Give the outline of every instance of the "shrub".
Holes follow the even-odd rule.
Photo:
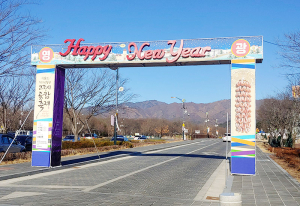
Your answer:
[[[62,142],[62,149],[73,149],[86,148],[95,147],[93,140],[85,140],[87,139],[76,142],[71,142],[65,141],[67,142]],[[113,142],[112,142],[108,140],[100,140],[96,139],[94,140],[97,147],[100,147],[113,145]]]
[[[270,145],[273,147],[280,147],[280,141],[281,137],[280,136],[277,138],[272,138]]]
[[[144,142],[148,142],[152,143],[155,142],[160,143],[164,143],[167,141],[163,139],[147,139],[145,140],[144,141]]]
[[[134,147],[132,143],[131,142],[127,142],[123,141],[122,143],[121,141],[121,145],[122,145],[128,148],[133,148]]]
[[[286,147],[291,147],[292,149],[293,143],[293,142],[291,134],[288,134],[288,137],[285,144]]]

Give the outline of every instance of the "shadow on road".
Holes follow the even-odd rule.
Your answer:
[[[147,154],[140,152],[120,151],[114,151],[105,154],[101,154],[100,157],[100,159],[109,158],[115,158],[121,156],[119,155],[126,156],[160,156],[179,157],[179,156],[186,157],[199,158],[218,159],[225,159],[225,156],[214,155],[210,155],[186,154],[171,154],[159,153]],[[78,163],[82,163],[88,161],[96,160],[99,159],[99,156],[97,155],[94,155],[86,157],[78,158],[75,157],[74,159],[62,161],[61,164],[63,166]]]

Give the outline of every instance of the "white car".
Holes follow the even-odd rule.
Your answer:
[[[222,138],[223,142],[227,142],[227,141],[231,142],[231,135],[232,134],[228,133],[229,134],[225,133]]]
[[[143,140],[147,139],[147,137],[143,135],[135,135],[134,140]]]

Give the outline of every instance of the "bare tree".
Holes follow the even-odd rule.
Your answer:
[[[260,125],[266,130],[264,131],[270,131],[273,138],[277,138],[280,134],[281,137],[286,131],[292,136],[293,140],[293,146],[295,146],[296,132],[297,134],[296,128],[298,128],[300,111],[299,110],[299,100],[292,97],[292,86],[300,83],[299,79],[300,71],[299,73],[300,65],[300,30],[295,32],[284,34],[284,39],[277,41],[277,44],[280,49],[278,53],[281,57],[281,61],[278,67],[285,69],[287,77],[290,82],[290,84],[287,89],[287,92],[282,92],[278,93],[276,97],[265,99],[258,111],[258,117]],[[281,147],[282,145],[282,137],[281,139]]]
[[[11,75],[17,75],[22,74],[24,70],[30,66],[30,51],[29,46],[35,44],[43,38],[44,34],[39,26],[41,22],[39,19],[34,19],[30,14],[26,14],[23,12],[25,11],[21,12],[22,7],[28,4],[33,3],[27,0],[0,0],[0,77]]]
[[[155,130],[156,133],[159,134],[160,137],[163,137],[164,134],[169,134],[169,128],[168,121],[162,119],[157,121],[157,125],[154,130]]]
[[[141,122],[140,126],[141,130],[140,132],[144,135],[149,135],[147,136],[154,135],[155,133],[155,129],[157,120],[155,119],[143,119],[139,121]]]
[[[299,102],[291,96],[289,92],[283,92],[274,97],[265,99],[257,112],[259,121],[261,122],[261,126],[265,131],[269,131],[274,139],[279,136],[283,137],[285,133],[292,135],[293,139],[293,145],[294,147],[296,137],[294,129],[296,127],[298,127],[298,122],[300,111],[299,106]],[[280,145],[283,146],[282,137],[281,139]]]
[[[112,108],[112,105],[114,105],[116,91],[115,76],[110,70],[106,69],[66,69],[65,96],[65,104],[64,106],[65,112],[71,123],[71,129],[77,140],[78,135],[86,125],[92,116],[96,116],[107,111]],[[119,98],[121,102],[127,101],[133,97],[133,95],[128,95],[128,88],[126,91],[120,92]],[[120,80],[120,86],[124,86],[128,80]]]
[[[291,69],[292,73],[291,74],[293,75],[298,73],[299,75],[300,63],[300,31],[297,31],[292,33],[286,34],[283,36],[286,37],[282,40],[279,40],[278,43],[280,50],[279,55],[282,57],[280,67],[287,69]]]
[[[14,129],[17,129],[15,122],[18,122],[22,111],[20,110],[31,100],[33,100],[33,87],[34,81],[33,76],[13,76],[5,78],[0,78],[0,120],[2,131],[6,134],[8,127],[12,127],[14,123]]]

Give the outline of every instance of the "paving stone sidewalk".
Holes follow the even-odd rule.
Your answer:
[[[88,164],[95,161],[99,161],[99,156],[95,153],[92,154],[80,155],[66,157],[62,157],[62,161],[61,162],[62,166],[60,167],[51,168],[35,167],[31,167],[31,162],[22,163],[18,164],[4,165],[0,166],[0,181],[19,177],[31,175],[46,172],[63,169],[81,165]],[[153,151],[157,150],[181,145],[194,143],[194,141],[182,141],[180,142],[173,142],[165,144],[160,144],[148,146],[131,148],[127,149],[120,150],[107,152],[103,152],[99,153],[101,161],[105,161],[116,158],[132,155],[136,156],[141,154],[145,152]]]
[[[241,193],[242,197],[242,205],[245,206],[255,205],[260,206],[275,205],[273,206],[285,205],[289,206],[300,205],[300,184],[270,158],[268,154],[263,153],[258,147],[257,149],[257,163],[256,161],[257,172],[255,176],[242,176],[234,175],[231,189],[231,192],[237,193]],[[0,166],[0,180],[7,179],[7,177],[12,178],[12,175],[22,175],[26,174],[29,175],[33,172],[41,173],[42,172],[47,172],[56,168],[46,169],[42,169],[30,166],[30,163],[23,163],[23,164]],[[166,148],[166,144],[162,144],[160,145],[156,145],[144,147],[140,147],[104,153],[101,153],[102,161],[123,156],[134,155],[139,155],[148,151],[154,151],[159,149]],[[95,154],[91,154],[87,155],[84,155],[62,158],[62,168],[74,167],[74,164],[80,165],[87,164],[92,161],[98,161],[98,156]],[[219,205],[219,202],[213,201],[203,201],[197,202],[198,201],[192,203],[192,205],[203,205],[201,206],[210,205]],[[197,141],[188,141],[186,142],[179,142],[169,143],[167,147],[173,147],[179,145],[195,143]],[[180,205],[186,205],[186,203],[191,201],[185,201],[185,203],[181,202],[176,202]]]
[[[270,205],[275,206],[280,206],[284,205],[289,206],[300,205],[300,184],[284,170],[275,162],[270,158],[268,154],[264,153],[257,147],[257,159],[256,163],[257,173],[255,176],[240,176],[234,175],[233,182],[231,192],[238,193],[242,194],[242,206],[251,206],[255,205],[260,206],[266,206]]]

